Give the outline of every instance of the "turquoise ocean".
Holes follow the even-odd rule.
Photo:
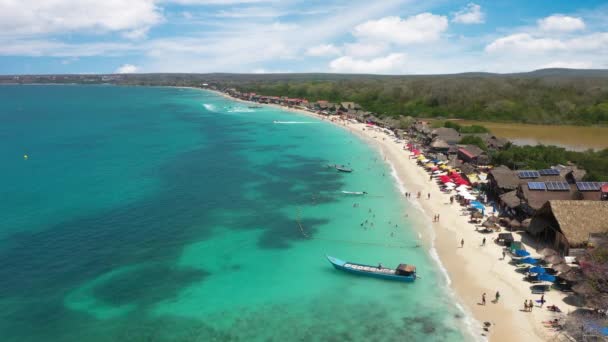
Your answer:
[[[415,219],[421,212],[403,200],[390,169],[374,149],[339,126],[271,107],[255,108],[197,89],[102,86],[0,86],[0,340],[5,341],[454,341],[466,340],[465,318],[447,289],[445,277],[425,246],[419,247]],[[333,269],[324,256],[330,255],[349,261],[396,267],[399,263],[416,264],[421,279],[409,284],[353,276]],[[327,164],[349,164],[355,171],[350,174],[339,173]],[[345,195],[342,191],[368,191],[368,197]]]

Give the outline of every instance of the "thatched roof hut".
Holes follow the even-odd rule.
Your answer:
[[[446,151],[449,149],[450,145],[446,142],[443,140],[439,139],[435,139],[430,145],[431,148],[437,151]]]
[[[565,252],[567,254],[571,247],[585,247],[589,239],[591,234],[596,234],[608,232],[608,201],[583,201],[557,200],[555,201],[548,201],[533,218],[528,229],[533,234],[539,235],[543,237],[547,240],[553,240],[553,246],[556,250]]]
[[[497,194],[501,194],[508,191],[517,189],[520,181],[515,172],[507,167],[505,166],[498,166],[491,170],[488,175],[489,181],[494,190]]]
[[[521,199],[518,197],[516,189],[511,191],[507,192],[499,196],[501,203],[508,207],[512,209],[517,208],[521,203]]]

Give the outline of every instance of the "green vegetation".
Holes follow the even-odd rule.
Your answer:
[[[593,181],[608,181],[608,148],[601,151],[594,151],[590,150],[582,152],[569,151],[561,147],[540,145],[534,146],[515,146],[513,145],[502,151],[495,152],[492,156],[493,163],[496,165],[502,164],[515,169],[543,169],[558,164],[564,164],[571,162],[586,170],[587,174],[584,180]]]
[[[488,150],[487,146],[483,140],[483,139],[477,136],[467,136],[463,138],[462,138],[459,143],[462,144],[469,145],[473,145],[477,146],[483,150],[487,152]]]
[[[312,101],[321,100],[328,100],[333,102],[352,101],[359,103],[365,110],[377,113],[381,116],[409,115],[415,117],[459,118],[464,119],[529,123],[560,124],[608,124],[608,78],[546,77],[484,76],[436,76],[367,78],[361,74],[359,78],[349,79],[314,81],[272,81],[242,82],[229,84],[242,91],[255,92],[260,94],[306,98]]]

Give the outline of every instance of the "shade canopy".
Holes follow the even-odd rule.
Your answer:
[[[564,262],[564,259],[561,257],[557,255],[551,255],[546,257],[545,256],[544,260],[552,264],[559,264]]]
[[[554,250],[550,248],[544,248],[540,250],[539,253],[540,254],[546,257],[549,256],[553,255],[557,255],[558,253]]]
[[[529,257],[527,257],[525,258],[520,260],[520,262],[527,264],[535,265],[538,264],[539,261],[537,259]]]
[[[576,268],[573,268],[570,270],[560,274],[559,277],[568,281],[574,282],[582,280],[584,277],[580,269]]]
[[[556,281],[556,277],[552,275],[546,274],[539,274],[538,277],[539,280],[548,282],[552,282],[552,283]]]
[[[534,266],[536,267],[533,267],[528,270],[530,273],[541,274],[545,274],[546,272],[546,270],[542,267],[538,266]]]
[[[515,219],[514,219],[509,222],[509,226],[512,228],[520,228],[521,226],[521,222]]]
[[[562,264],[553,265],[552,267],[555,271],[560,272],[567,272],[572,269],[571,268],[571,267],[564,263],[560,263]]]
[[[515,251],[515,255],[521,257],[525,257],[530,255],[530,253],[528,251],[520,249],[519,249]]]
[[[586,295],[592,294],[596,292],[593,288],[592,286],[585,282],[583,282],[581,283],[576,285],[572,287],[572,290],[576,293]]]

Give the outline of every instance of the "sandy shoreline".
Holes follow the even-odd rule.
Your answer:
[[[540,341],[549,339],[557,333],[550,331],[541,323],[555,317],[545,309],[535,307],[533,312],[523,312],[524,300],[537,300],[540,296],[531,294],[528,283],[522,280],[523,275],[515,272],[515,267],[508,263],[510,259],[502,260],[502,247],[497,245],[493,241],[497,233],[483,235],[475,231],[475,227],[468,222],[468,215],[462,213],[459,204],[449,205],[449,195],[441,192],[435,181],[429,181],[429,175],[410,158],[410,153],[386,134],[371,129],[364,124],[347,122],[340,120],[330,120],[335,124],[348,130],[377,148],[394,170],[399,182],[410,192],[414,194],[410,201],[417,202],[425,214],[419,221],[420,225],[417,229],[428,237],[428,225],[433,227],[428,244],[432,255],[434,248],[443,267],[447,270],[449,287],[453,290],[457,300],[478,322],[492,322],[490,333],[485,333],[490,341],[511,341],[515,340]],[[544,295],[548,303],[559,305],[562,309],[566,308],[559,293],[551,291]],[[302,110],[275,105],[266,105],[309,116],[320,118],[319,115]],[[481,324],[475,324],[472,333],[477,337],[482,337]],[[250,102],[233,98],[221,92],[214,92],[232,100],[250,104]],[[430,223],[430,217],[440,213],[440,223]],[[487,305],[481,305],[481,296],[485,291],[487,298]],[[500,302],[493,303],[495,292],[500,291]],[[488,241],[485,247],[480,245],[484,235]],[[415,195],[419,191],[423,194],[420,199],[415,199]],[[465,241],[464,248],[460,248],[461,238]],[[515,232],[516,241],[520,238]],[[431,198],[426,198],[430,192]]]

